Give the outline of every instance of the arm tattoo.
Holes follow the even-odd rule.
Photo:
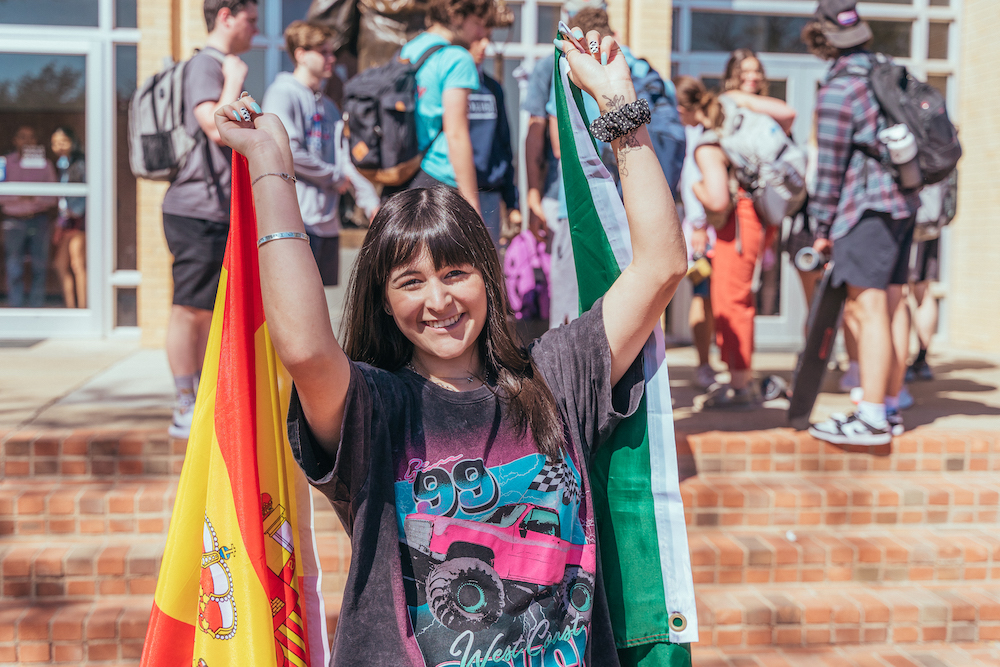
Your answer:
[[[627,161],[627,154],[639,149],[641,145],[636,135],[638,127],[621,137],[616,157],[617,157],[620,176],[628,176]],[[618,95],[609,98],[607,95],[602,95],[611,111],[616,111],[627,105],[624,96]]]

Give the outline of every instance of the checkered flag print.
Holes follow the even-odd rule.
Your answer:
[[[563,495],[562,500],[565,505],[579,502],[580,490],[576,479],[572,471],[563,459],[554,462],[547,458],[545,463],[539,471],[529,486],[529,489],[545,493],[549,493],[561,489]]]

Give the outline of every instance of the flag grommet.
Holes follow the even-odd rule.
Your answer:
[[[669,616],[668,622],[671,630],[675,632],[683,632],[687,627],[687,620],[683,614],[675,612]]]

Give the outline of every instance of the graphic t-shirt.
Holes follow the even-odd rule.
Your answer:
[[[498,666],[557,667],[564,665],[614,667],[618,662],[599,567],[587,459],[621,419],[636,410],[643,391],[641,359],[612,390],[609,353],[600,302],[575,322],[545,334],[530,352],[555,398],[568,441],[563,456],[551,461],[539,454],[532,437],[519,434],[507,418],[505,403],[488,387],[457,393],[443,389],[404,368],[394,373],[353,363],[340,445],[333,459],[313,442],[295,394],[288,413],[291,449],[311,481],[331,500],[352,540],[352,557],[330,665]]]
[[[458,88],[476,90],[479,86],[479,75],[472,56],[464,47],[452,45],[441,36],[424,31],[402,47],[400,57],[414,63],[431,47],[440,44],[448,45],[430,56],[417,73],[416,77],[417,91],[417,133],[419,150],[427,150],[420,167],[424,172],[441,182],[457,187],[454,169],[450,162],[447,139],[442,131],[443,107],[443,95],[446,90]]]

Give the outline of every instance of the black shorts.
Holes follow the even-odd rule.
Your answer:
[[[933,239],[925,241],[913,243],[910,256],[909,281],[915,283],[929,281],[934,282],[939,280],[939,243],[940,239]]]
[[[172,272],[173,280],[173,304],[213,311],[218,289],[229,229],[228,223],[210,221],[163,213],[164,231],[169,249],[173,256]]]
[[[845,283],[858,288],[886,289],[889,285],[903,285],[908,282],[909,266],[909,254],[914,228],[914,219],[895,220],[887,213],[867,211],[846,235],[833,242],[834,273],[832,279],[833,286],[838,286]]]
[[[320,237],[312,234],[308,234],[312,252],[317,264],[324,286],[336,286],[339,282],[339,253],[340,247],[339,236],[329,237]]]

